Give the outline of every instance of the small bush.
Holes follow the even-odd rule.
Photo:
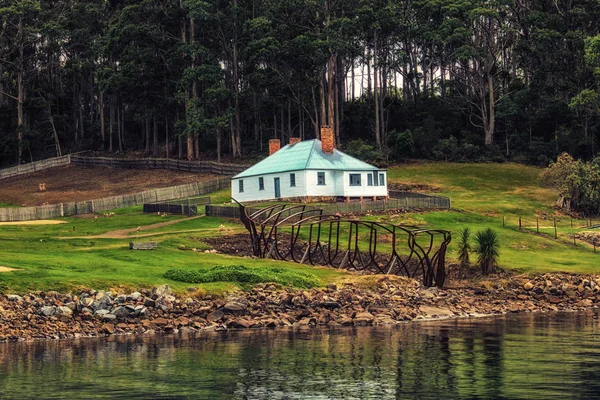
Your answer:
[[[281,284],[285,286],[291,286],[307,288],[318,286],[321,282],[313,275],[306,273],[291,271],[283,268],[273,267],[264,267],[250,268],[241,266],[216,266],[207,270],[197,270],[175,269],[168,270],[165,274],[165,278],[177,281],[189,283],[230,282],[245,284],[253,284],[273,282]]]
[[[499,255],[499,247],[500,247],[498,235],[496,232],[489,228],[485,230],[478,232],[475,237],[476,246],[475,251],[478,255],[478,262],[482,272],[485,275],[495,272]]]

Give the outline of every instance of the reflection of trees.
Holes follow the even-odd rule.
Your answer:
[[[567,390],[568,397],[587,397],[600,391],[600,359],[595,336],[599,331],[597,315],[570,314],[548,315],[521,316],[518,320],[451,321],[404,325],[392,328],[338,328],[331,330],[267,330],[207,335],[191,339],[170,336],[114,337],[103,339],[56,342],[37,342],[0,345],[0,397],[21,398],[58,396],[76,398],[102,395],[147,398],[161,396],[186,396],[198,398],[242,398],[265,399],[344,398],[348,399],[389,398],[512,398],[560,396]]]

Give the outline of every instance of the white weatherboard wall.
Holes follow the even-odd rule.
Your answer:
[[[274,178],[280,177],[280,192],[282,198],[295,197],[303,197],[307,195],[306,188],[306,171],[302,170],[293,172],[286,172],[241,178],[231,180],[232,197],[239,202],[269,200],[275,199],[275,189]],[[290,173],[295,173],[296,187],[290,186]],[[264,190],[259,190],[259,177],[264,177]],[[239,181],[243,180],[244,191],[239,193]]]
[[[368,172],[362,171],[343,171],[343,183],[344,187],[343,196],[346,197],[374,197],[372,196],[384,197],[388,196],[387,183],[387,172],[382,170],[378,172],[378,180],[380,174],[384,174],[384,185],[374,186],[368,186],[368,174],[372,174],[373,170]],[[350,186],[350,174],[361,174],[361,186]]]
[[[337,196],[338,189],[337,188],[335,171],[329,170],[306,170],[307,196]],[[323,172],[325,176],[325,185],[318,185],[318,172]]]

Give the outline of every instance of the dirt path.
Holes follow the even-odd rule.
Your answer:
[[[177,233],[175,232],[161,232],[137,235],[129,235],[129,233],[146,231],[176,224],[183,221],[188,221],[193,219],[202,218],[203,216],[194,217],[169,221],[141,226],[134,228],[111,231],[99,235],[81,236],[58,237],[58,239],[116,239],[135,238],[161,235],[167,233]]]
[[[65,221],[53,220],[33,220],[31,221],[20,221],[4,222],[0,222],[0,226],[7,225],[50,225],[63,224],[67,222]]]

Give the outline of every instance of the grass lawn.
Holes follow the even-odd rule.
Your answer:
[[[347,274],[343,271],[285,262],[232,257],[219,254],[204,253],[206,246],[199,242],[200,238],[244,232],[244,227],[235,221],[209,217],[189,218],[178,216],[161,216],[141,213],[141,206],[115,210],[115,217],[91,216],[62,218],[63,225],[0,225],[0,265],[22,270],[0,273],[0,292],[25,292],[29,290],[67,290],[82,286],[100,289],[121,286],[132,288],[168,283],[176,290],[183,291],[190,287],[199,287],[210,293],[220,293],[235,287],[235,283],[225,282],[190,284],[165,279],[164,274],[169,269],[208,269],[218,265],[243,265],[249,268],[280,267],[315,276],[323,285],[343,279]],[[498,231],[501,243],[500,263],[503,268],[524,272],[541,272],[562,271],[582,273],[600,273],[600,254],[593,253],[592,248],[579,242],[577,246],[572,245],[572,234],[582,229],[584,221],[574,220],[572,229],[570,218],[555,211],[552,206],[556,195],[539,184],[541,169],[513,164],[463,164],[429,163],[393,167],[389,169],[389,182],[430,186],[433,192],[451,197],[453,210],[367,217],[387,220],[394,223],[449,230],[455,233],[468,225],[474,232],[490,227]],[[159,242],[159,249],[155,251],[130,251],[127,244],[133,240],[151,240]],[[230,203],[228,189],[211,194],[213,203]],[[449,260],[456,260],[456,240],[450,245]],[[554,217],[558,220],[559,240],[554,239]],[[518,217],[522,218],[523,231],[518,230]],[[133,239],[136,235],[150,235],[145,238]],[[191,252],[190,248],[198,248],[200,252]],[[536,234],[538,222],[541,234]]]
[[[167,283],[179,292],[191,287],[200,287],[210,293],[218,293],[235,288],[235,283],[219,282],[196,285],[168,280],[163,275],[169,269],[208,269],[218,265],[243,265],[250,268],[256,268],[268,266],[283,267],[294,271],[312,274],[324,285],[346,275],[341,271],[283,262],[234,257],[179,249],[180,247],[206,249],[197,239],[223,234],[223,226],[226,232],[240,231],[241,225],[217,218],[203,217],[192,219],[174,216],[162,217],[153,214],[143,215],[140,206],[118,211],[114,217],[84,218],[72,217],[61,219],[67,223],[56,225],[44,225],[0,226],[0,265],[22,270],[0,273],[0,292],[25,292],[31,290],[69,290],[82,286],[103,289],[121,286],[131,289]],[[81,236],[91,236],[126,229],[166,222],[175,220],[182,220],[174,225],[138,232],[142,234],[159,233],[149,239],[130,239],[131,234],[119,239],[106,238],[92,239],[74,238]],[[155,251],[130,251],[127,244],[132,240],[152,240],[158,242],[159,248]]]

